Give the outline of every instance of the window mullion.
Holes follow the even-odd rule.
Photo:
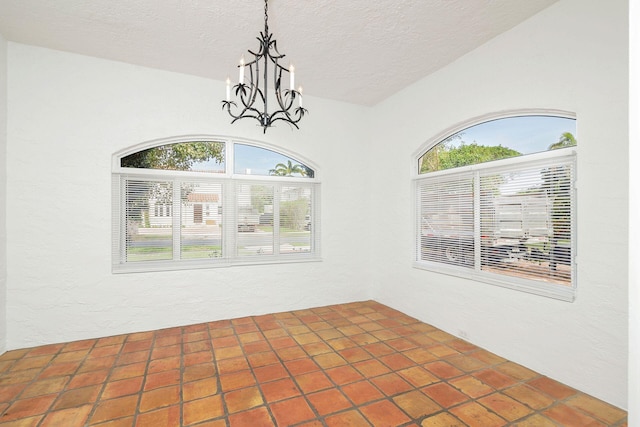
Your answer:
[[[319,223],[317,220],[317,210],[320,202],[318,200],[320,196],[317,186],[312,185],[311,198],[311,221],[310,225],[311,229],[311,251],[314,253],[319,253],[319,239],[316,237],[319,236]]]
[[[117,231],[117,234],[120,242],[119,247],[118,255],[121,263],[126,263],[126,212],[127,208],[126,197],[126,183],[127,179],[120,176],[118,178],[118,183],[120,194],[119,200],[120,204],[119,215],[120,215],[119,228]]]
[[[238,255],[237,242],[237,234],[238,230],[237,221],[236,206],[238,202],[237,199],[236,183],[232,181],[228,181],[224,183],[223,192],[223,242],[224,248],[223,257],[229,260],[235,259]]]
[[[577,223],[576,216],[577,205],[576,201],[578,189],[577,183],[576,170],[577,163],[575,157],[569,164],[571,171],[572,178],[571,179],[570,198],[571,214],[570,218],[571,228],[571,254],[572,254],[570,263],[571,267],[571,275],[574,286],[577,280],[577,265],[578,261],[577,256],[577,227],[574,225]]]
[[[273,246],[273,252],[274,256],[279,256],[280,254],[280,205],[281,189],[280,185],[273,185],[273,210],[274,214],[273,221],[273,238],[272,242]]]
[[[182,214],[181,205],[181,183],[178,179],[173,181],[172,206],[172,210],[171,214],[172,220],[172,232],[173,260],[180,260],[181,256],[181,218]]]
[[[473,202],[474,220],[474,268],[477,272],[481,270],[481,249],[482,239],[480,214],[481,210],[480,189],[480,182],[479,171],[475,171],[473,177],[474,198]]]
[[[235,172],[235,149],[234,151],[235,144],[231,143],[227,143],[229,144],[225,144],[225,160],[226,166],[225,175],[230,178]]]

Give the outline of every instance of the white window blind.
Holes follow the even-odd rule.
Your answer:
[[[307,253],[311,252],[312,244],[311,235],[311,188],[304,186],[284,186],[280,189],[279,218],[279,237],[280,235],[279,249],[280,253],[284,254]]]
[[[318,183],[292,185],[278,182],[265,183],[260,181],[213,179],[198,180],[179,178],[163,180],[124,174],[114,176],[114,272],[165,270],[251,263],[318,260],[318,222],[315,208],[318,196]]]
[[[242,257],[248,257],[255,256],[262,257],[274,255],[274,238],[275,232],[273,225],[274,185],[266,185],[258,183],[242,183],[238,184],[236,188],[237,202],[236,208],[237,220],[237,256]]]
[[[223,235],[223,218],[220,212],[223,203],[222,182],[184,182],[181,184],[180,205],[180,259],[216,259],[222,257]]]
[[[424,261],[439,262],[463,268],[473,268],[474,256],[474,198],[473,175],[468,173],[454,176],[443,176],[432,179],[422,180],[418,183],[420,230],[420,250],[419,259]]]
[[[139,179],[124,180],[124,214],[122,218],[125,244],[122,257],[125,262],[132,263],[173,259],[172,226],[171,217],[166,215],[168,211],[167,206],[172,206],[173,186],[171,182]]]
[[[565,149],[422,175],[416,181],[417,221],[416,266],[459,275],[540,294],[571,300],[575,286],[575,179],[575,152]]]

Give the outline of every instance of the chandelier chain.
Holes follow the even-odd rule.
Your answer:
[[[265,34],[268,34],[268,0],[265,0],[264,12],[265,30]]]

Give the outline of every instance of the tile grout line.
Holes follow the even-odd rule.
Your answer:
[[[306,396],[306,393],[301,388],[295,376],[291,374],[290,368],[286,365],[285,361],[273,346],[270,340],[269,341],[265,335],[265,339],[285,371],[289,374],[289,378],[291,378],[293,384],[295,384],[301,396],[295,396],[283,399],[279,401],[275,401],[270,404],[264,398],[265,405],[273,421],[275,426],[277,426],[277,420],[271,408],[271,404],[275,404],[281,402],[285,402],[300,397],[304,398],[305,401],[308,406],[313,412],[315,416],[315,420],[322,420],[315,408]],[[288,334],[286,335],[294,341],[296,341],[281,320],[275,320],[275,323]],[[304,424],[313,420],[306,420],[295,424]],[[259,388],[262,394],[263,394],[261,386]],[[324,427],[326,424],[322,423]]]
[[[157,331],[153,331],[153,333],[149,349],[148,350],[149,353],[146,360],[144,374],[143,372],[142,380],[133,416],[132,422],[132,426],[136,425],[138,417],[140,414],[140,407],[145,390],[145,386],[147,382],[148,378],[148,373],[152,358],[153,350],[155,347],[157,336]],[[125,341],[126,343],[128,340],[128,336]],[[118,356],[118,361],[120,358]],[[124,344],[123,347],[124,350]]]
[[[559,425],[556,420],[545,414],[555,408],[565,407],[589,419],[604,423],[603,412],[586,413],[582,408],[583,403],[570,404],[576,399],[583,396],[592,399],[599,400],[520,365],[415,319],[403,313],[380,304],[381,310],[377,311],[371,310],[379,316],[366,316],[359,311],[374,305],[349,303],[311,309],[290,311],[281,313],[289,316],[278,318],[273,314],[268,314],[279,327],[272,330],[281,330],[294,344],[276,349],[273,344],[275,337],[269,338],[265,332],[271,329],[262,329],[263,324],[258,319],[258,315],[227,320],[242,356],[232,356],[227,359],[243,358],[262,400],[263,404],[250,408],[244,408],[235,413],[240,414],[258,407],[265,407],[272,423],[277,421],[271,409],[272,404],[302,397],[316,418],[300,422],[296,425],[317,422],[326,427],[328,418],[354,410],[370,423],[370,419],[361,413],[361,408],[386,400],[411,419],[399,426],[408,426],[439,414],[444,413],[459,419],[451,410],[473,403],[503,420],[509,425],[537,416]],[[143,334],[151,334],[144,370],[133,416],[133,423],[137,422],[142,414],[140,407],[144,393],[160,330],[156,330],[57,344],[48,345],[60,347],[55,352],[47,354],[52,356],[27,383],[16,383],[24,386],[8,403],[0,417],[16,402],[25,400],[21,398],[32,385],[36,384],[46,370],[56,365],[55,361],[61,354],[87,350],[83,357],[72,363],[77,363],[72,373],[51,376],[51,378],[69,378],[43,413],[34,415],[40,417],[36,424],[42,426],[49,415],[69,408],[54,410],[55,406],[66,392],[85,386],[68,389],[76,375],[100,371],[104,369],[108,371],[101,385],[86,419],[87,425],[95,414],[101,402],[131,395],[116,396],[110,399],[101,400],[109,384],[130,379],[129,377],[111,380],[119,370],[136,363],[133,356],[129,362],[121,365],[119,363],[138,350],[127,351],[127,344],[146,340]],[[249,387],[244,386],[228,391],[223,390],[218,363],[223,360],[216,357],[216,348],[213,344],[212,324],[217,322],[205,323],[180,327],[179,410],[180,424],[184,425],[184,373],[186,369],[188,344],[194,342],[208,342],[211,350],[211,361],[224,412],[221,416],[209,419],[223,421],[228,427],[231,415],[225,398],[225,394]],[[249,361],[251,354],[258,354],[270,351],[301,394],[268,403],[261,386],[266,383],[278,381],[276,379],[258,382],[257,367]],[[465,396],[465,400],[446,407],[434,400],[442,410],[414,418],[410,415],[403,406],[395,403],[394,398],[416,391],[431,398],[423,389],[439,384],[445,384]],[[308,397],[328,390],[336,390],[353,406],[321,415]],[[486,398],[498,395],[505,396],[533,412],[511,421],[491,406],[486,406]],[[358,405],[344,391],[344,386],[361,381],[365,381],[381,393],[381,398],[364,402]],[[91,370],[80,372],[92,359],[91,354],[96,349],[109,346],[109,340],[113,340],[121,339],[117,353],[93,358],[98,360],[104,357],[114,357],[109,368],[96,369],[98,362]],[[331,387],[305,392],[301,386],[299,377],[317,371],[326,377]],[[523,387],[549,399],[551,403],[538,409],[519,397],[508,393],[517,387]],[[410,385],[410,390],[398,391],[388,394],[373,379],[392,374]],[[491,391],[473,397],[450,382],[465,377],[472,378],[487,387]],[[436,381],[423,385],[416,385],[401,374],[402,370],[418,367],[431,374]],[[540,388],[532,382],[545,378],[561,387],[567,387],[571,393],[560,399],[549,393],[550,389],[544,387]],[[418,362],[406,354],[412,348],[402,348],[401,339],[406,340],[424,351],[433,355],[435,359]],[[375,360],[389,371],[369,376],[353,365],[362,361]],[[435,339],[432,343],[424,344],[419,335],[429,338],[429,331],[414,329],[415,333],[408,335],[409,331],[401,329],[420,325],[428,325],[433,333],[444,333],[446,339]],[[9,372],[21,372],[11,370],[20,363],[31,358],[27,355],[40,347],[35,347],[29,351],[25,351],[14,359],[7,359],[8,364],[0,374],[0,379]],[[286,364],[298,360],[309,360],[319,369],[294,375],[291,367]],[[360,379],[353,379],[346,382],[329,374],[332,369],[336,370],[344,366],[350,368],[359,374]],[[344,360],[347,364],[325,367],[316,361],[315,357],[324,354],[334,354]],[[450,377],[431,370],[425,365],[438,363],[443,362],[461,373]],[[351,362],[342,351],[356,348],[369,355],[367,359]],[[529,377],[518,375],[499,368],[510,363],[527,370],[535,375]],[[353,320],[360,316],[368,317],[371,323],[375,322],[385,327],[371,331],[361,327],[364,323]],[[490,372],[507,377],[515,382],[508,384],[500,385],[498,379],[485,382],[492,377],[480,376],[483,372]],[[392,352],[376,355],[365,347],[379,342],[388,347]],[[249,354],[247,348],[251,342],[266,342],[268,350],[262,350]],[[452,360],[459,357],[470,358],[477,361],[478,366],[460,366]],[[64,351],[71,343],[92,342],[88,349]],[[407,358],[413,363],[409,366],[401,366],[400,362],[390,365],[391,357],[398,355]],[[247,318],[255,331],[242,331],[242,324],[233,325],[233,321]],[[329,326],[327,329],[317,329],[310,327],[313,323],[311,313]],[[207,337],[186,342],[188,334],[199,332],[203,327]],[[328,348],[326,352],[316,354],[308,344],[321,343]],[[291,358],[285,357],[283,349],[294,348],[300,349],[300,355],[291,353]],[[246,333],[258,333],[261,339],[254,341],[246,341],[247,337],[241,337]],[[437,350],[442,354],[441,347],[449,348],[456,353],[439,355],[429,350]],[[317,337],[320,341],[304,342],[300,335],[313,334],[313,340]],[[377,339],[372,344],[362,340],[365,333],[371,335]],[[620,427],[625,425],[626,416],[614,422],[611,426]],[[344,328],[357,327],[365,332],[347,333]],[[463,350],[460,346],[456,347],[457,342],[468,343],[473,349]],[[333,330],[338,335],[320,334],[322,330]],[[151,409],[145,413],[172,406],[170,405]],[[343,338],[349,347],[340,348]],[[84,402],[70,408],[78,408],[88,404]],[[120,420],[130,415],[125,415],[118,418],[103,421]],[[306,330],[300,328],[298,333],[294,332],[298,326],[303,326]],[[49,396],[48,392],[33,398]],[[272,362],[259,367],[272,366]],[[207,421],[196,421],[197,425]],[[379,332],[378,337],[371,332]],[[41,346],[45,350],[49,346]],[[33,358],[42,356],[36,354]],[[239,372],[234,370],[227,373]]]
[[[32,385],[37,382],[39,377],[53,361],[61,351],[65,347],[62,345],[52,356],[45,366],[43,366],[39,372],[24,388],[14,400],[14,402],[18,401],[20,396]],[[42,417],[36,425],[40,425],[43,423],[59,396],[59,394],[51,403],[48,408],[42,415]],[[24,360],[29,352],[26,352],[19,360]],[[7,411],[11,406],[10,404],[7,408]],[[69,382],[70,382],[72,377],[70,375]],[[64,389],[69,384],[65,384]],[[17,365],[17,359],[16,362],[14,365]],[[79,367],[75,370],[79,369]],[[4,412],[6,413],[6,409]]]
[[[52,412],[56,402],[60,399],[61,395],[66,391],[69,384],[78,372],[80,368],[88,356],[90,352],[95,346],[98,340],[96,339],[92,345],[90,349],[87,349],[87,354],[79,361],[77,366],[73,374],[69,376],[69,381],[65,385],[62,390],[58,392],[56,397],[51,403],[46,411],[42,415],[42,419],[38,422],[38,426],[43,424],[48,415]],[[63,344],[59,350],[58,350],[47,364],[33,380],[30,385],[36,382],[39,376],[54,362],[57,357],[63,353],[62,350],[66,347]],[[26,357],[28,353],[27,353],[21,357],[21,361]],[[20,393],[22,394],[29,386],[26,386],[24,390]],[[15,401],[19,400],[17,396]]]

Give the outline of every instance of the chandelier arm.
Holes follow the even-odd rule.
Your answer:
[[[278,101],[279,106],[281,110],[288,111],[293,105],[296,96],[298,92],[294,90],[284,90],[284,98],[282,95],[282,91],[276,91],[276,97]]]
[[[301,107],[295,108],[293,114],[297,117],[293,117],[291,112],[288,110],[281,110],[275,111],[272,115],[272,123],[278,120],[282,120],[287,121],[291,123],[296,123],[300,121],[304,115],[308,113],[308,111]]]
[[[236,90],[236,96],[240,95],[239,96],[242,103],[245,107],[250,107],[254,105],[256,100],[257,96],[260,95],[261,99],[264,99],[264,95],[262,91],[257,86],[253,85],[248,86],[243,84],[241,88],[239,84],[235,86]],[[250,89],[248,93],[244,88],[249,87]]]
[[[239,84],[235,86],[234,87],[235,91],[235,95],[239,98],[242,104],[245,108],[250,106],[252,102],[246,102],[251,99],[252,94],[251,93],[247,94],[247,86],[243,84]]]
[[[259,59],[257,56],[256,59],[251,62],[252,66],[249,67],[250,86],[250,93],[249,97],[250,101],[246,104],[243,100],[243,104],[247,106],[251,106],[255,103],[257,95],[259,95],[264,105],[265,93],[263,93],[258,84],[255,83],[259,75]],[[255,67],[255,73],[253,72]]]
[[[246,114],[249,112],[253,112],[257,115],[261,114],[258,110],[252,107],[246,107],[241,110],[239,114],[234,114],[231,112],[229,112],[232,117],[236,118],[240,118],[244,116],[251,116]]]
[[[251,65],[259,61],[260,59],[264,54],[264,38],[257,37],[256,39],[260,42],[260,48],[258,52],[259,53],[256,53],[249,49],[248,50],[249,53],[254,56],[254,60],[244,65],[247,66]]]
[[[247,119],[247,118],[251,119],[251,118],[256,120],[260,123],[262,123],[262,121],[259,116],[247,115],[243,115],[245,116],[239,116],[234,118],[231,123],[232,124],[239,120],[243,119]]]
[[[237,107],[236,102],[227,102],[226,104],[228,113],[234,118],[232,123],[241,118],[245,117],[254,118],[259,121],[262,114],[259,110],[253,107],[255,103],[258,94],[264,100],[264,94],[257,85],[253,84],[254,78],[253,67],[250,67],[250,73],[251,85],[240,84],[234,86],[236,95],[237,97],[238,95],[243,107],[238,114],[234,114],[231,110],[231,104]],[[256,114],[254,115],[256,116],[246,113],[250,111]],[[250,88],[248,94],[246,88]]]
[[[247,111],[251,111],[255,113],[256,115],[260,115],[261,114],[257,109],[248,107],[243,108],[240,114],[235,114],[231,111],[231,107],[232,103],[235,107],[236,106],[235,102],[233,102],[223,101],[223,109],[226,108],[229,114],[230,115],[235,119],[234,121],[241,118],[245,118],[249,117],[253,118],[257,118],[257,116],[247,115]]]
[[[290,91],[285,89],[284,92],[284,98],[283,100],[282,79],[282,75],[283,71],[289,73],[289,70],[281,66],[278,62],[279,57],[270,57],[274,65],[273,82],[274,87],[274,91],[278,105],[283,110],[288,110],[293,103],[293,99],[295,98],[295,94],[289,95]]]
[[[256,58],[250,72],[251,86],[253,96],[252,99],[252,106],[255,101],[256,95],[259,93],[261,97],[264,101],[264,94],[261,92],[259,92],[259,86],[256,82],[259,77],[260,72],[260,68],[259,57]],[[255,69],[255,74],[254,72]]]
[[[288,119],[279,117],[273,120],[272,119],[272,123],[277,122],[275,121],[281,120],[286,122],[293,126],[297,129],[299,129],[299,127],[296,123],[300,120],[293,121],[289,120]]]
[[[299,107],[296,111],[297,118],[293,118],[289,112],[283,112],[279,111],[278,113],[284,113],[273,118],[271,122],[284,121],[294,126],[299,129],[297,123],[301,120],[304,115],[305,109]]]
[[[258,111],[257,110],[252,108],[251,111],[255,112],[255,115],[250,114],[246,114],[246,110],[247,109],[243,110],[243,114],[239,115],[235,115],[230,111],[228,111],[229,113],[233,118],[232,122],[230,123],[232,124],[241,119],[251,118],[256,120],[260,123],[262,123],[262,114]]]
[[[234,117],[234,118],[231,123],[232,124],[239,120],[243,119],[252,118],[258,120],[260,123],[260,119],[259,116],[247,115],[243,115],[241,116],[231,116]]]
[[[247,111],[251,110],[253,105],[256,100],[251,97],[255,98],[255,95],[246,95],[246,91],[245,89],[246,85],[241,85],[239,84],[234,87],[236,90],[236,96],[239,96],[241,102],[243,107],[239,114],[241,116]],[[234,102],[233,104],[237,106]]]
[[[277,68],[278,64],[277,60],[274,62],[276,66],[274,73],[273,79],[274,89],[274,94],[275,92],[277,102],[281,109],[284,109],[282,94],[281,82],[282,70]],[[286,92],[285,95],[286,97]]]

